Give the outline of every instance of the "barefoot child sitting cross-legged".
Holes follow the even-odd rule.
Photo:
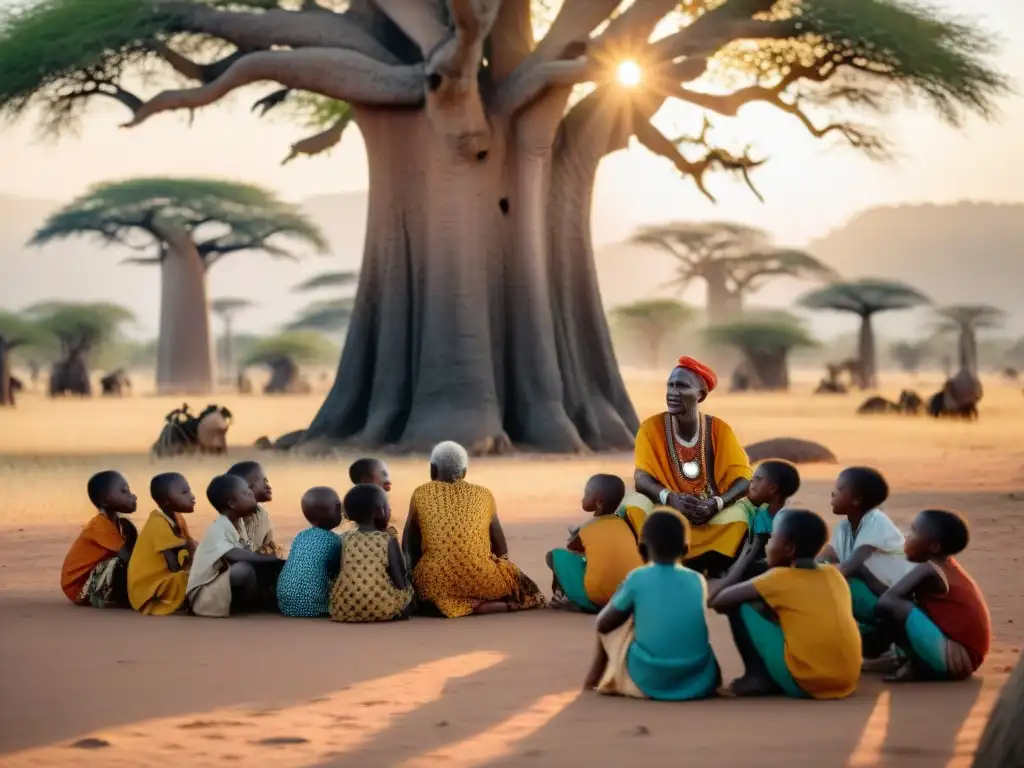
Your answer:
[[[582,510],[593,514],[593,519],[578,527],[572,528],[566,548],[553,550],[547,554],[546,561],[553,574],[553,607],[562,607],[594,614],[605,606],[630,571],[642,565],[638,547],[639,534],[643,524],[643,511],[635,508],[619,509],[625,493],[625,485],[622,479],[614,475],[600,474],[590,478],[585,487],[582,502]]]
[[[395,535],[389,531],[390,509],[387,494],[378,485],[360,484],[349,490],[343,501],[345,516],[358,526],[341,534],[341,556],[340,573],[332,588],[329,603],[330,616],[335,622],[365,622],[388,621],[407,617],[413,593],[401,547]]]
[[[255,512],[257,504],[255,496],[246,481],[236,475],[224,475],[213,478],[207,489],[207,499],[219,514],[206,531],[196,550],[189,576],[187,591],[190,608],[194,615],[212,617],[226,617],[234,613],[256,610],[259,606],[258,598],[267,585],[276,581],[284,561],[274,555],[256,553],[247,548],[238,533],[241,521]]]
[[[767,572],[751,580],[737,583],[741,575],[735,571],[721,581],[709,601],[710,608],[728,616],[735,643],[745,666],[745,674],[729,686],[728,692],[736,696],[775,695],[829,699],[849,696],[856,687],[861,672],[861,639],[852,611],[850,592],[844,578],[835,567],[814,561],[828,539],[828,528],[823,519],[809,510],[785,509],[777,515],[766,549]]]
[[[292,542],[288,558],[278,577],[276,595],[279,609],[284,616],[315,618],[329,615],[328,602],[331,585],[338,574],[340,551],[340,539],[334,531],[342,522],[342,503],[336,491],[328,487],[315,487],[306,491],[301,500],[302,513],[311,526],[298,533]]]
[[[115,471],[103,471],[92,476],[87,483],[88,498],[97,511],[80,533],[71,547],[64,561],[61,572],[61,589],[74,604],[100,608],[129,607],[127,588],[127,566],[138,536],[135,526],[121,515],[133,514],[138,502],[123,475]]]
[[[597,618],[598,644],[594,661],[584,687],[608,694],[673,701],[705,698],[713,695],[720,682],[720,671],[710,644],[705,611],[706,583],[702,575],[684,566],[681,561],[688,550],[688,525],[679,513],[667,510],[656,510],[645,521],[642,531],[641,555],[647,564],[632,571]]]
[[[169,615],[186,608],[186,591],[192,555],[195,550],[184,516],[194,511],[196,500],[186,479],[178,473],[163,473],[154,477],[150,484],[150,494],[159,509],[151,513],[140,533],[128,567],[128,593],[132,608],[146,615]]]
[[[919,679],[930,680],[955,680],[967,678],[979,668],[990,649],[991,621],[988,607],[978,585],[953,557],[965,549],[969,541],[969,528],[961,515],[952,511],[932,509],[919,512],[904,543],[907,557],[915,566],[910,573],[881,596],[875,611],[907,660],[888,680],[895,682]]]

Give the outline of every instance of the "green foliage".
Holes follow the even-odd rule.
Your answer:
[[[939,318],[936,330],[941,333],[996,328],[1002,326],[1007,314],[997,307],[987,305],[954,305],[936,308],[936,312]]]
[[[325,288],[344,287],[348,287],[355,284],[358,279],[358,272],[354,271],[334,271],[320,273],[306,280],[294,287],[294,292],[308,292],[318,290]]]
[[[67,128],[78,114],[85,100],[75,96],[98,82],[117,84],[127,68],[141,63],[146,56],[145,41],[180,30],[182,19],[169,3],[160,5],[140,0],[36,0],[16,4],[0,10],[0,112],[10,117],[20,116],[35,101],[46,107],[43,126],[52,132]]]
[[[710,342],[734,347],[751,356],[786,354],[792,349],[803,347],[815,347],[819,344],[808,331],[800,319],[788,312],[771,312],[747,313],[734,320],[705,329],[705,335]]]
[[[326,364],[336,361],[340,351],[322,334],[312,331],[292,331],[259,340],[241,355],[240,364],[242,368],[259,365],[268,365],[283,359],[290,359],[298,364]]]
[[[313,302],[299,313],[297,317],[286,326],[286,331],[300,331],[304,330],[317,331],[324,333],[337,333],[345,330],[350,320],[354,305],[354,299],[347,297]]]
[[[672,299],[651,299],[639,301],[612,309],[610,314],[613,320],[627,329],[642,333],[662,334],[693,322],[696,314],[692,308],[680,301]]]
[[[798,301],[801,306],[814,310],[828,310],[853,313],[865,317],[881,312],[908,309],[930,303],[929,299],[917,289],[898,281],[892,281],[873,278],[863,279],[834,283],[803,295]]]
[[[118,340],[122,325],[135,320],[133,313],[122,306],[106,302],[84,303],[51,301],[33,305],[25,310],[25,316],[58,341],[64,353],[72,351],[89,352],[102,345]]]
[[[36,322],[21,314],[0,310],[0,338],[6,347],[21,347],[36,350],[44,349],[53,345],[55,340],[48,330]]]
[[[291,238],[312,246],[322,253],[329,244],[314,222],[297,206],[279,200],[273,192],[258,185],[215,179],[162,178],[156,177],[98,184],[57,212],[52,214],[31,240],[31,245],[40,245],[58,239],[81,234],[97,235],[107,242],[127,242],[132,232],[143,232],[156,236],[151,222],[155,219],[181,226],[194,234],[200,227],[214,226],[228,231],[196,244],[204,255],[251,249],[265,250],[275,255],[290,255],[267,240],[275,236]]]

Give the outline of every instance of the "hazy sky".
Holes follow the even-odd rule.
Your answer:
[[[594,221],[596,242],[623,239],[637,224],[668,219],[713,217],[746,220],[770,228],[785,242],[798,243],[838,225],[865,206],[901,202],[948,202],[966,199],[1022,202],[1024,193],[1024,100],[1015,96],[1004,101],[1000,124],[969,123],[961,133],[950,130],[924,109],[908,111],[888,121],[888,130],[896,137],[903,156],[893,165],[877,165],[847,149],[809,139],[797,122],[768,108],[750,107],[735,124],[736,135],[746,137],[772,159],[755,177],[768,202],[761,204],[742,186],[720,177],[710,182],[720,201],[717,207],[707,202],[664,161],[636,148],[609,158],[602,167],[597,190]],[[97,181],[151,174],[210,175],[238,178],[268,185],[290,199],[367,187],[367,169],[361,137],[354,128],[329,157],[278,165],[291,141],[303,137],[304,130],[281,120],[259,119],[248,113],[254,91],[243,91],[228,103],[198,112],[191,130],[182,114],[163,114],[134,130],[117,129],[127,113],[118,105],[95,103],[78,135],[55,142],[35,140],[33,120],[0,127],[0,157],[4,157],[0,193],[66,200]],[[1024,88],[1024,3],[1019,0],[947,0],[940,5],[979,18],[1006,41],[998,65]],[[661,115],[667,125],[687,115],[678,107]]]

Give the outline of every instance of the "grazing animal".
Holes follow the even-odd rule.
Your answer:
[[[923,399],[913,390],[902,390],[898,403],[899,413],[906,415],[918,415],[923,407],[924,403]]]
[[[131,382],[124,369],[117,369],[101,379],[101,392],[103,396],[116,396],[120,397],[130,393],[132,388]]]
[[[796,464],[821,463],[836,463],[836,457],[827,447],[815,442],[797,438],[782,437],[758,442],[745,446],[745,451],[750,462],[758,462],[770,459],[780,459]]]
[[[935,418],[946,417],[970,420],[976,420],[978,416],[977,404],[983,396],[983,388],[976,376],[965,370],[962,370],[946,381],[941,391],[936,393],[930,398],[928,406],[928,413]]]
[[[208,405],[198,416],[191,413],[186,403],[182,407],[171,412],[165,418],[165,425],[152,449],[154,454],[159,457],[199,453],[208,454],[222,454],[226,452],[226,435],[233,416],[227,408],[215,405]]]
[[[928,414],[935,418],[955,418],[967,420],[978,420],[979,414],[976,405],[972,403],[961,406],[949,404],[946,390],[935,393],[929,400],[928,409]]]
[[[857,410],[857,415],[872,415],[888,413],[896,413],[900,412],[900,408],[898,404],[879,396],[873,396],[864,401]]]

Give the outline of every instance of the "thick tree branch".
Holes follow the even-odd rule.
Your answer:
[[[422,101],[422,69],[418,66],[387,66],[356,52],[322,48],[306,48],[298,50],[264,51],[246,55],[214,82],[191,89],[165,91],[141,106],[126,127],[136,126],[159,112],[181,109],[193,110],[213,103],[238,88],[260,81],[275,81],[287,87],[311,92],[342,101],[380,105],[416,105]]]
[[[352,119],[352,113],[349,112],[337,120],[325,130],[292,144],[288,156],[282,161],[282,165],[287,164],[300,155],[313,156],[328,151],[339,143],[346,128]]]
[[[595,74],[593,65],[587,57],[582,56],[574,59],[542,62],[521,70],[502,84],[495,98],[493,109],[497,115],[508,117],[518,112],[532,102],[544,91],[551,87],[571,86],[589,79]]]
[[[630,55],[633,49],[645,45],[659,22],[679,5],[678,0],[642,0],[636,2],[615,18],[611,20],[606,28],[594,41],[594,47],[611,54]]]
[[[204,83],[209,83],[222,75],[245,54],[241,51],[236,51],[214,62],[207,64],[200,64],[190,59],[161,41],[157,40],[150,43],[148,47],[160,56],[177,72],[187,78]]]
[[[116,100],[134,113],[142,106],[143,102],[139,97],[116,84],[108,81],[93,80],[85,83],[71,92],[61,94],[61,100],[70,102],[79,99],[99,95],[105,96]]]
[[[426,61],[449,35],[449,31],[439,3],[428,0],[420,0],[413,2],[406,0],[374,0],[375,4],[417,45]]]
[[[681,137],[673,141],[666,136],[647,120],[638,120],[634,127],[634,134],[643,146],[654,153],[669,159],[680,172],[693,178],[699,190],[712,202],[717,202],[704,183],[704,176],[708,171],[722,170],[740,173],[751,190],[759,199],[763,199],[753,184],[749,176],[750,169],[760,166],[764,161],[755,161],[745,154],[738,157],[723,149],[710,147],[706,138],[711,126],[707,121],[699,137]],[[708,150],[699,161],[689,161],[680,151],[678,146],[681,142],[703,147]]]
[[[503,0],[489,39],[490,45],[489,60],[491,77],[496,82],[500,82],[510,75],[530,54],[534,48],[535,43],[532,25],[531,0]]]
[[[538,45],[527,66],[530,66],[562,57],[565,50],[571,43],[586,41],[593,30],[606,20],[621,3],[621,0],[564,0],[555,19],[547,33]]]

